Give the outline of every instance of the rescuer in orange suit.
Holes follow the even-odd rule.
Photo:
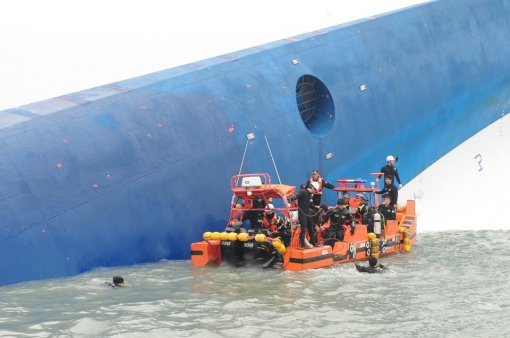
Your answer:
[[[333,189],[335,186],[331,184],[321,177],[318,170],[316,169],[312,171],[312,175],[309,180],[308,180],[306,185],[308,185],[312,183],[313,182],[317,182],[319,186],[317,192],[313,195],[312,199],[314,206],[319,207],[320,207],[323,190],[323,188]]]
[[[321,206],[322,196],[323,192],[323,188],[333,189],[335,186],[331,184],[321,177],[318,170],[314,169],[312,172],[312,176],[308,179],[306,186],[314,182],[318,184],[318,188],[316,192],[312,197],[312,202],[315,207],[318,208]],[[313,218],[313,224],[319,226],[320,226],[319,221],[319,214],[316,214]]]
[[[279,216],[276,215],[274,205],[270,203],[268,203],[264,211],[263,220],[263,227],[268,230],[272,233],[276,233],[278,229],[278,221],[281,221]]]

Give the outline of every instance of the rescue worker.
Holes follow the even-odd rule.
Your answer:
[[[368,205],[368,200],[367,196],[363,193],[357,193],[356,198],[360,200],[359,201],[358,207],[355,216],[356,217],[362,222],[360,223],[367,225],[367,232],[369,233],[374,231],[374,225],[373,212],[372,208]]]
[[[313,182],[305,187],[307,188],[302,189],[295,195],[290,198],[289,201],[297,200],[298,210],[298,220],[301,227],[300,237],[300,243],[301,247],[306,248],[310,248],[317,244],[315,240],[313,217],[318,212],[318,208],[311,202],[313,193],[317,192],[319,186],[317,182]],[[305,241],[307,230],[309,235],[310,239],[309,243]]]
[[[105,284],[114,288],[124,287],[125,285],[123,277],[119,275],[115,275],[117,276],[113,276],[112,281],[112,283],[108,282],[105,282]]]
[[[276,237],[280,237],[283,243],[286,247],[290,246],[291,239],[292,235],[292,231],[290,222],[291,221],[287,222],[281,217],[277,216],[277,219],[275,224],[277,229],[277,232]]]
[[[342,194],[343,202],[344,200],[345,204],[347,207],[348,209],[350,206],[350,196],[348,192],[346,191],[345,190]]]
[[[375,257],[371,256],[368,261],[369,261],[369,265],[368,267],[357,264],[355,264],[357,271],[361,272],[372,273],[381,273],[385,272],[390,270],[389,269],[381,264],[377,265],[377,260]]]
[[[270,203],[268,204],[267,204],[263,214],[263,228],[264,228],[271,231],[273,230],[273,225],[275,224],[276,218],[276,214],[274,211],[274,206]]]
[[[315,192],[312,198],[313,198],[313,204],[317,207],[321,206],[321,201],[323,192],[323,188],[333,189],[335,186],[331,184],[321,177],[318,170],[314,169],[310,178],[307,182],[307,184],[312,184],[310,183],[314,182],[318,183],[318,189],[316,194]]]
[[[385,194],[384,199],[384,203],[379,205],[377,210],[383,217],[383,224],[386,225],[386,221],[391,220],[396,220],[396,211],[394,207],[391,203],[391,198]]]
[[[330,209],[328,206],[324,204],[320,206],[318,217],[318,220],[316,224],[315,230],[316,242],[324,244],[325,234],[325,227],[320,226],[325,223],[324,222],[325,216]]]
[[[264,211],[263,220],[263,228],[268,230],[273,234],[277,234],[280,227],[283,225],[284,221],[281,217],[276,214],[273,204],[269,203],[268,203]]]
[[[325,216],[330,209],[327,205],[324,204],[320,206],[319,219],[319,220],[318,224],[321,225],[325,222]]]
[[[381,191],[375,191],[374,187],[373,189],[374,193],[384,195],[382,196],[386,195],[390,196],[391,200],[391,205],[395,207],[396,208],[397,207],[398,195],[398,190],[395,185],[391,183],[393,178],[390,176],[386,176],[385,179],[385,185]]]
[[[395,159],[392,155],[388,155],[386,158],[387,164],[381,168],[380,172],[383,173],[385,178],[389,176],[393,177],[392,178],[391,183],[394,184],[394,179],[398,180],[400,190],[402,187],[401,181],[398,172],[397,168],[394,165]],[[377,176],[377,181],[380,181],[379,180],[382,175]]]
[[[252,207],[250,210],[246,210],[244,213],[242,220],[243,222],[248,219],[250,222],[250,228],[253,229],[259,229],[262,227],[263,215],[263,210],[259,209],[264,209],[266,204],[264,200],[262,199],[253,199],[252,203]]]
[[[325,240],[331,239],[335,238],[340,241],[343,241],[344,237],[344,229],[343,225],[348,219],[351,229],[349,234],[353,235],[355,230],[355,224],[354,219],[352,215],[347,208],[345,203],[343,199],[338,199],[336,207],[331,209],[325,214],[323,222],[324,223],[331,219],[330,224],[325,236]]]

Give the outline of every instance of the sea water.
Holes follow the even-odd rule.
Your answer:
[[[404,253],[382,258],[379,262],[389,267],[389,272],[384,274],[358,273],[353,264],[302,272],[224,267],[218,268],[193,268],[190,261],[169,261],[129,267],[99,269],[73,277],[22,283],[0,288],[0,337],[284,337],[408,337],[412,336],[427,337],[510,337],[510,231],[458,231],[449,232],[420,233],[411,253]],[[119,273],[126,281],[125,288],[111,288],[104,284]]]

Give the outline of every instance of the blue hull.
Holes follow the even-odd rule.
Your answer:
[[[102,266],[116,266],[170,259],[189,259],[189,243],[200,239],[204,231],[224,229],[230,202],[229,179],[238,172],[248,132],[256,135],[249,145],[243,172],[268,172],[276,179],[264,136],[268,139],[282,179],[287,184],[299,185],[305,181],[313,168],[318,168],[329,181],[344,177],[370,178],[368,173],[380,169],[387,154],[398,155],[402,179],[406,183],[458,145],[502,116],[509,102],[510,0],[440,0],[372,19],[339,26],[188,65],[0,112],[0,285],[29,280],[71,275]]]

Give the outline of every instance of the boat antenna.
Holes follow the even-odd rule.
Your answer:
[[[247,139],[243,155],[239,171],[238,175],[241,175],[242,169],[244,162],[247,150],[247,149],[250,139]]]
[[[266,135],[264,135],[267,146],[273,163],[278,179],[278,180],[281,185],[281,182],[278,170],[277,169],[270,146]]]

